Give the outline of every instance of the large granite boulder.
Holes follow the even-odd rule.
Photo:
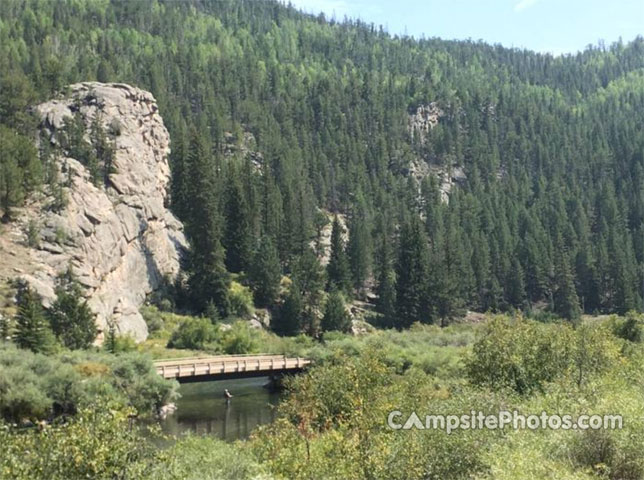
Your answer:
[[[91,142],[91,126],[96,117],[106,131],[111,129],[114,147],[113,168],[105,184],[96,185],[91,181],[89,171],[78,159],[70,158],[64,152],[56,157],[61,181],[65,184],[66,205],[58,212],[47,211],[45,198],[25,209],[18,223],[20,228],[39,226],[39,245],[31,249],[31,265],[25,265],[23,277],[42,294],[47,305],[54,297],[54,282],[57,274],[71,265],[83,287],[102,332],[112,320],[120,332],[130,334],[140,341],[148,335],[146,325],[138,310],[147,294],[159,286],[164,277],[174,277],[179,271],[181,258],[187,246],[181,224],[165,206],[170,173],[167,158],[169,151],[169,137],[154,98],[150,93],[128,85],[87,82],[71,85],[61,97],[36,106],[42,121],[41,141],[49,141],[54,145],[60,142],[62,128],[75,114],[81,116],[86,127],[87,142]]]

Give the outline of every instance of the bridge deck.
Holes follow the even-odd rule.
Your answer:
[[[219,379],[252,376],[258,376],[299,371],[312,363],[309,359],[301,358],[291,358],[281,355],[222,355],[218,356],[208,356],[154,361],[157,373],[166,379],[175,379],[181,382],[186,381],[214,380]]]

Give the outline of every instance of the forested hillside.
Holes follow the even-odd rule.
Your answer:
[[[196,311],[225,317],[232,311],[228,287],[232,273],[251,286],[258,306],[280,307],[275,326],[283,333],[317,330],[313,313],[321,304],[321,290],[331,292],[322,325],[343,330],[341,301],[375,292],[380,324],[405,328],[416,321],[444,324],[468,309],[477,311],[544,308],[573,321],[583,313],[641,310],[644,261],[644,38],[560,57],[465,41],[417,40],[392,36],[372,24],[310,16],[275,1],[209,1],[5,0],[0,3],[0,206],[5,222],[30,192],[56,184],[48,153],[34,149],[35,124],[28,107],[79,81],[122,82],[152,91],[171,136],[171,208],[184,223],[192,247],[185,285],[177,287],[178,301]],[[325,273],[312,249],[328,216],[322,211],[347,218],[347,241],[340,221],[335,221],[330,262]],[[436,113],[430,129],[410,129],[410,120],[420,107]],[[463,172],[445,200],[436,172],[450,178],[455,170]],[[285,299],[278,298],[281,273],[294,280]]]

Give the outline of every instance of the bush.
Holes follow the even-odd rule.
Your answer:
[[[34,419],[45,418],[49,413],[52,404],[52,400],[41,387],[39,379],[35,374],[26,368],[14,366],[13,368],[4,368],[0,369],[0,413],[5,420],[12,422],[19,422],[24,419]]]
[[[34,429],[18,433],[12,428],[0,428],[0,443],[2,447],[0,458],[0,470],[2,477],[18,480],[56,480],[90,478],[147,478],[146,472],[151,468],[157,455],[152,444],[145,441],[131,428],[128,417],[129,411],[121,409],[118,405],[100,402],[91,409],[83,409],[78,417],[61,426],[47,427],[43,430]]]
[[[116,324],[112,321],[108,321],[108,331],[102,348],[107,352],[114,354],[130,352],[138,350],[138,346],[135,339],[128,334],[124,335],[118,333]]]
[[[130,335],[116,335],[112,336],[109,336],[105,344],[106,350],[113,354],[133,352],[138,350],[138,345],[135,339]]]
[[[27,245],[33,248],[38,248],[40,244],[40,227],[37,221],[32,219],[28,222],[27,229]]]
[[[574,432],[564,447],[564,453],[571,458],[576,466],[591,471],[599,477],[617,480],[641,480],[644,476],[644,459],[641,454],[642,438],[641,432],[630,432],[626,436],[616,431],[606,430],[586,430],[584,431]]]
[[[153,336],[162,330],[165,326],[164,321],[161,315],[149,315],[151,316],[144,315],[144,319],[145,319],[148,330],[148,335]]]
[[[615,335],[625,340],[635,343],[641,343],[644,337],[641,316],[636,313],[637,312],[629,312],[624,320],[615,324],[613,331]]]
[[[292,393],[279,407],[277,420],[272,424],[260,428],[251,439],[250,446],[262,463],[276,478],[367,478],[387,480],[480,478],[476,474],[483,472],[485,467],[481,455],[488,447],[492,433],[488,431],[463,431],[450,434],[436,430],[396,432],[383,426],[389,412],[395,409],[406,412],[426,410],[428,401],[434,413],[466,413],[482,401],[466,394],[455,400],[435,388],[431,379],[417,370],[399,377],[387,365],[380,350],[369,347],[359,357],[333,356],[321,365],[314,366],[308,374],[295,377],[289,384]]]
[[[239,445],[233,445],[211,437],[187,437],[180,440],[164,453],[168,463],[160,463],[155,471],[149,477],[160,480],[170,479],[175,480],[191,480],[220,479],[235,480],[264,478],[263,469],[251,453]]]
[[[249,326],[247,322],[243,321],[236,321],[229,330],[223,333],[222,343],[223,351],[227,354],[235,354],[256,353],[257,351],[258,344],[255,333]]]
[[[474,383],[496,389],[511,388],[521,395],[543,390],[545,385],[560,376],[569,375],[579,386],[587,380],[589,376],[605,369],[618,356],[618,349],[614,339],[605,328],[583,325],[574,331],[569,325],[543,324],[521,318],[512,319],[498,315],[485,325],[480,336],[473,346],[472,353],[466,361],[466,368],[469,379]]]
[[[149,295],[148,300],[149,303],[157,307],[162,311],[166,312],[170,312],[174,311],[177,298],[179,296],[178,291],[178,287],[170,276],[164,276],[155,290]]]
[[[188,317],[172,335],[168,344],[168,348],[189,349],[201,350],[210,349],[217,349],[217,342],[219,338],[219,330],[209,319],[200,317]]]
[[[176,398],[177,383],[163,380],[156,372],[151,361],[138,353],[116,356],[84,352],[76,352],[47,356],[17,349],[10,345],[0,345],[0,415],[7,421],[18,422],[26,418],[34,420],[53,417],[63,414],[73,414],[83,407],[95,402],[97,398],[106,398],[123,405],[133,406],[141,415],[153,413],[162,405]]]
[[[165,380],[157,374],[150,360],[146,357],[136,354],[125,354],[115,358],[112,369],[117,387],[125,396],[128,405],[136,409],[137,413],[156,412],[161,407],[176,398],[176,384]]]
[[[171,312],[163,311],[153,305],[148,306],[142,306],[140,311],[148,327],[149,338],[163,339],[168,340],[179,326],[194,317],[185,315],[181,315]]]
[[[229,292],[229,299],[231,307],[231,312],[234,316],[241,317],[246,317],[253,311],[253,296],[251,290],[248,288],[234,281],[231,284]]]
[[[42,429],[21,430],[0,424],[0,443],[2,450],[0,457],[0,477],[15,480],[66,480],[87,478],[96,479],[137,479],[184,480],[222,479],[238,480],[263,478],[264,471],[248,449],[208,437],[183,437],[166,450],[160,449],[149,437],[156,441],[156,428],[144,437],[137,428],[132,428],[130,416],[133,412],[114,403],[99,400],[92,408],[83,408],[76,417],[61,425],[46,426]]]

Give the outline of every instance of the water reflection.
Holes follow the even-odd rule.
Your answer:
[[[247,438],[256,426],[272,422],[276,413],[275,408],[279,400],[279,393],[272,393],[262,387],[269,381],[266,377],[249,379],[185,384],[180,387],[181,398],[177,402],[178,410],[161,423],[165,432],[174,435],[179,435],[188,431],[200,435],[212,435],[227,441]],[[226,402],[224,395],[225,388],[234,396],[230,401]]]

